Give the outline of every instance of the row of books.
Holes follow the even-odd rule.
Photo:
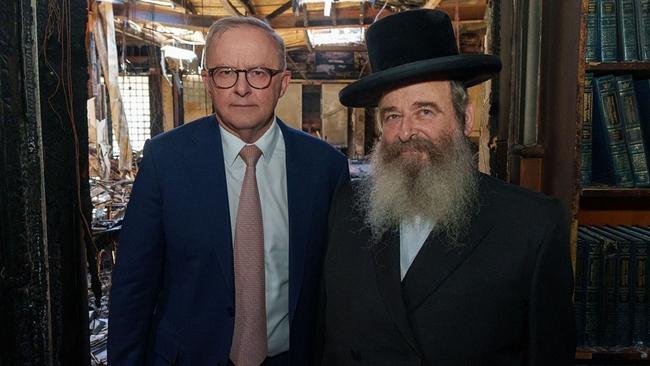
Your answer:
[[[598,184],[620,187],[650,187],[650,176],[648,166],[650,159],[650,91],[650,79],[634,80],[631,75],[607,75],[596,77],[591,73],[585,73],[585,82],[581,132],[581,157],[580,182],[583,187]]]
[[[586,16],[586,31],[585,58],[587,62],[636,61],[650,61],[650,0],[589,0]]]
[[[647,255],[650,248],[650,227],[634,226],[581,226],[578,230],[574,301],[577,333],[577,342],[579,346],[587,346],[622,347],[643,344],[647,345],[650,341],[650,326],[647,273],[650,269]]]

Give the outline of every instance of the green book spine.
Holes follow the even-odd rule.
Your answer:
[[[581,158],[580,177],[580,182],[583,187],[591,184],[592,160],[592,143],[593,99],[593,73],[585,73],[585,83],[583,97],[583,107],[582,116],[581,135],[580,154]]]
[[[643,132],[644,140],[646,151],[646,161],[650,163],[650,80],[646,79],[634,80],[634,85],[637,101],[637,105],[639,113],[641,128]]]
[[[624,127],[620,121],[617,104],[617,97],[616,80],[612,74],[600,77],[594,78],[594,93],[593,138],[594,139],[592,159],[592,180],[621,187],[634,187],[634,180],[627,150]]]
[[[602,307],[604,303],[603,296],[602,243],[591,234],[589,229],[584,226],[579,226],[579,233],[586,244],[584,249],[586,257],[584,261],[584,286],[585,290],[584,305],[584,333],[582,340],[584,345],[593,346],[601,344],[599,335],[604,327],[601,318]]]
[[[618,61],[617,11],[616,2],[615,0],[598,0],[598,16],[599,28],[600,50],[600,60],[606,62]]]
[[[640,58],[642,61],[650,61],[650,0],[635,0],[635,8],[637,24],[637,28]]]
[[[637,97],[635,91],[633,79],[631,75],[616,76],[616,80],[618,95],[618,108],[620,120],[625,130],[625,138],[634,176],[635,186],[640,187],[646,187],[650,186],[650,176],[646,156],[646,148],[643,139],[643,132],[641,128],[640,116],[638,106]]]
[[[621,237],[619,233],[604,227],[596,227],[591,228],[613,245],[613,249],[615,260],[615,315],[613,318],[615,322],[615,340],[614,344],[618,346],[628,346],[632,345],[632,332],[633,314],[631,304],[631,298],[632,280],[630,264],[631,260],[632,242],[626,238]]]
[[[598,25],[597,4],[597,0],[588,0],[587,12],[585,18],[586,31],[585,54],[585,60],[588,62],[595,62],[600,61],[599,55]]]
[[[638,48],[638,43],[636,17],[634,0],[618,0],[617,7],[618,5],[618,22],[619,48],[620,46],[619,54],[623,61],[639,61]]]

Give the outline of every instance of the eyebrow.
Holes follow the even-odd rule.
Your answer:
[[[421,101],[413,103],[413,108],[411,109],[416,109],[426,107],[428,107],[434,110],[438,113],[443,113],[442,109],[440,107],[437,103],[433,102],[428,102]]]
[[[382,116],[387,113],[389,112],[393,112],[397,111],[397,108],[393,106],[388,106],[390,107],[383,107],[379,109],[380,115]]]

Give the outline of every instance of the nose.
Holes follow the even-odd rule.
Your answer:
[[[238,71],[238,76],[237,81],[233,87],[236,94],[242,97],[243,97],[251,93],[251,88],[246,79],[246,76],[244,71]]]
[[[415,130],[413,120],[408,116],[404,116],[401,122],[398,133],[398,137],[401,142],[404,143],[412,139],[417,135],[417,131]]]

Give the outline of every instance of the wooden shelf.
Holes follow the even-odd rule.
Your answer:
[[[650,365],[650,359],[647,351],[644,351],[629,349],[617,351],[609,351],[605,350],[599,351],[578,349],[575,358],[577,364],[591,364],[595,362],[599,364],[606,362],[613,365],[620,364]]]
[[[650,188],[628,188],[606,187],[585,187],[587,188],[582,188],[580,193],[581,197],[593,197],[624,198],[639,198],[650,197]]]
[[[585,67],[585,71],[612,71],[610,72],[623,71],[625,72],[630,71],[636,71],[640,70],[649,71],[650,67],[650,61],[646,61],[644,62],[592,62],[586,63]]]

